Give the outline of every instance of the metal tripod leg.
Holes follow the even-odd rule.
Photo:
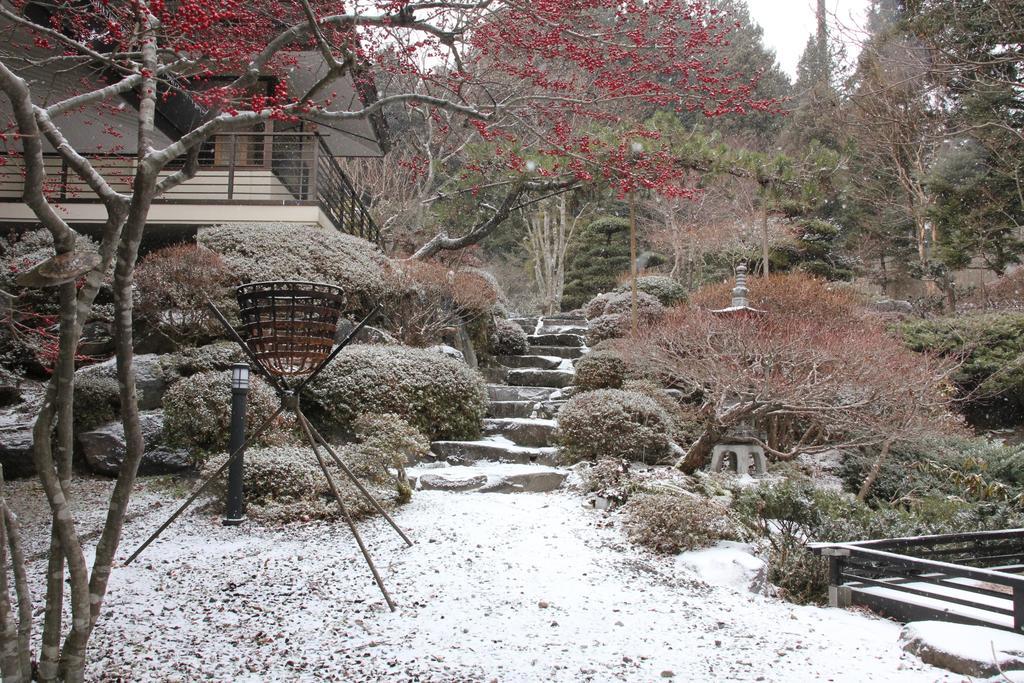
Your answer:
[[[305,417],[299,410],[297,414],[300,420],[305,423],[315,439],[329,454],[334,462],[363,495],[388,522],[407,544],[410,548],[414,543],[373,496],[369,492],[345,463],[340,458],[322,435]]]
[[[310,430],[310,426],[300,412],[296,411],[297,416],[321,469],[336,500],[348,526],[373,575],[374,579],[382,593],[391,611],[395,611],[396,607],[386,588],[380,575],[345,505],[338,489],[317,446],[317,442]]]
[[[286,409],[283,403],[257,430],[244,440],[241,446],[228,456],[226,461],[197,488],[189,497],[124,563],[126,567],[132,562],[168,527],[202,494],[212,482],[224,472],[246,447],[250,441],[254,441],[268,429],[279,415]]]

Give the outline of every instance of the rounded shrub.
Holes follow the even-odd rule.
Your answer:
[[[624,390],[639,393],[649,397],[657,403],[670,419],[672,440],[679,445],[684,446],[695,441],[704,431],[704,419],[700,414],[699,407],[686,403],[682,403],[672,396],[667,390],[657,383],[649,379],[627,379],[622,386]]]
[[[74,425],[77,432],[89,431],[99,426],[117,419],[120,414],[120,402],[119,385],[116,378],[102,371],[91,371],[87,368],[76,373],[73,399]]]
[[[628,332],[630,322],[627,316],[617,315],[603,315],[590,322],[586,338],[588,346],[593,346],[603,341],[620,338]]]
[[[656,552],[673,554],[708,547],[722,540],[736,540],[737,530],[727,509],[708,499],[693,495],[683,495],[672,493],[649,493],[632,496],[624,507],[626,532],[629,539]]]
[[[590,391],[602,389],[621,389],[629,373],[628,362],[617,352],[610,349],[593,350],[577,361],[575,367],[574,385],[583,391]]]
[[[613,293],[603,293],[597,295],[588,302],[583,308],[584,315],[589,320],[595,319],[603,315],[609,299],[613,296]]]
[[[339,428],[351,430],[357,417],[363,414],[394,413],[432,439],[470,439],[479,435],[487,400],[485,385],[480,375],[463,363],[430,350],[388,345],[358,345],[345,348],[308,389],[309,400]]]
[[[637,312],[639,321],[648,322],[660,319],[664,314],[664,307],[657,298],[640,290],[637,294]],[[620,314],[626,317],[631,316],[632,306],[632,296],[630,292],[612,294],[607,298],[603,314],[605,315]]]
[[[275,280],[301,280],[329,283],[340,287],[349,297],[349,310],[365,310],[385,295],[385,271],[388,266],[386,258],[375,245],[363,239],[318,226],[265,223],[249,224],[227,224],[200,229],[197,238],[199,244],[218,254],[234,275],[236,283]]]
[[[670,277],[662,275],[646,275],[637,278],[637,287],[638,291],[649,295],[655,298],[665,307],[670,307],[686,301],[687,297],[687,290],[683,285]],[[629,293],[631,289],[631,283],[627,281],[621,284],[616,291]]]
[[[226,450],[229,442],[231,404],[230,371],[204,371],[180,380],[169,388],[163,399],[165,440],[170,445],[187,449],[195,464],[203,464],[210,454]],[[250,430],[255,429],[277,410],[279,402],[274,391],[258,377],[253,374],[248,396],[247,421]],[[270,428],[256,444],[279,444],[290,440],[287,418],[279,416],[277,425]]]
[[[611,457],[642,461],[651,464],[664,460],[670,454],[670,435],[672,426],[669,418],[653,399],[638,393],[613,389],[603,389],[576,395],[565,404],[559,414],[559,435],[563,457],[570,462]]]
[[[528,353],[529,345],[527,334],[518,324],[503,318],[496,318],[488,336],[488,351],[493,355],[518,355]]]
[[[235,342],[222,342],[198,347],[191,347],[183,349],[173,354],[169,354],[160,358],[165,374],[171,377],[177,376],[186,377],[202,372],[218,370],[229,370],[234,363],[248,362],[246,355]]]
[[[222,334],[221,326],[207,311],[207,299],[213,300],[219,307],[224,308],[222,302],[229,297],[228,287],[233,278],[222,257],[209,249],[193,244],[179,244],[162,248],[147,255],[139,264],[135,277],[136,310],[152,329],[177,343],[193,344]]]

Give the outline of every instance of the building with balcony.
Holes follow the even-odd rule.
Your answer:
[[[262,222],[316,224],[381,243],[381,234],[339,162],[340,158],[381,157],[386,134],[382,116],[374,119],[346,121],[331,127],[305,122],[294,124],[271,121],[249,131],[218,134],[205,143],[199,153],[200,169],[196,176],[157,199],[150,210],[146,235],[160,239],[181,239],[201,225]],[[136,105],[129,93],[118,101],[76,108],[54,117],[54,122],[75,149],[88,158],[114,188],[128,193],[135,164],[137,115]],[[22,57],[4,61],[30,83],[36,102],[53,103],[109,83],[109,76],[93,65],[80,63],[73,68],[52,66],[30,50]],[[106,219],[105,207],[48,143],[45,157],[51,198],[72,226],[86,233]],[[0,142],[0,154],[6,162],[0,166],[0,229],[35,224],[35,215],[22,201],[24,169],[18,157],[18,142],[11,138]],[[200,106],[181,95],[159,100],[156,122],[155,146],[167,145],[193,128],[202,113]],[[290,87],[300,93],[326,74],[326,66],[318,52],[292,53],[292,71],[286,76]],[[333,101],[339,109],[358,107],[377,95],[357,87],[348,74],[332,82],[328,88],[337,94]],[[8,99],[0,94],[0,123],[13,120]],[[263,78],[257,87],[272,93],[277,79]],[[183,157],[165,171],[170,174],[185,161]]]

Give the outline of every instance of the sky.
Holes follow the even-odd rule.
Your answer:
[[[747,0],[751,17],[764,29],[764,41],[767,47],[774,49],[781,67],[793,78],[796,72],[796,66],[806,44],[807,39],[816,29],[816,0]],[[845,26],[860,25],[870,0],[825,0],[831,23],[837,20]]]

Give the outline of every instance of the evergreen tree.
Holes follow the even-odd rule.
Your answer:
[[[617,286],[619,277],[630,269],[630,225],[628,220],[617,216],[602,216],[591,222],[581,234],[570,257],[562,303],[563,311],[578,308],[598,294],[611,291]]]

